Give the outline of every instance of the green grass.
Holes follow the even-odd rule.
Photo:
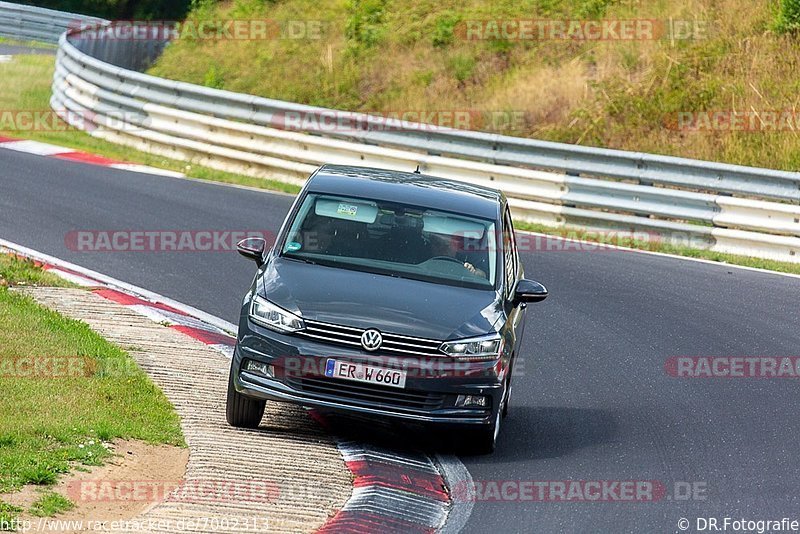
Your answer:
[[[476,120],[475,128],[526,137],[790,170],[800,169],[798,131],[762,132],[690,132],[674,129],[677,112],[795,110],[799,83],[796,73],[800,58],[800,2],[796,0],[683,0],[639,2],[612,0],[494,0],[490,2],[465,2],[457,0],[339,0],[335,2],[238,0],[231,2],[195,2],[189,20],[267,18],[277,21],[322,22],[321,38],[253,40],[179,40],[170,45],[150,72],[159,76],[283,100],[347,110],[373,112],[470,110],[480,112],[522,112],[523,121],[491,127]],[[632,41],[465,39],[466,22],[509,19],[570,20],[602,19],[613,20],[656,19],[666,31],[670,21],[690,24],[684,39],[672,39],[664,32],[657,39]]]
[[[572,239],[600,243],[621,247],[676,255],[713,261],[728,264],[794,274],[800,274],[800,264],[744,256],[700,249],[652,241],[641,240],[625,237],[614,237],[612,232],[606,233],[600,233],[587,230],[554,227],[517,221],[514,226],[520,230],[550,235]]]
[[[75,507],[75,504],[67,498],[55,492],[43,492],[40,496],[34,503],[29,510],[30,514],[37,517],[51,517],[63,512],[71,510]]]
[[[57,45],[51,43],[47,43],[43,42],[30,40],[31,41],[22,41],[6,37],[0,36],[0,43],[9,45],[22,46],[29,46],[39,48],[45,48],[56,49]]]
[[[100,465],[110,456],[108,442],[117,438],[142,440],[149,443],[185,446],[178,417],[168,400],[124,351],[101,338],[84,323],[66,318],[3,286],[0,292],[0,421],[0,494],[15,491],[27,484],[50,486],[62,475],[75,468]],[[33,263],[0,255],[0,277],[8,284],[64,285],[62,281],[38,269]],[[80,374],[61,371],[55,375],[44,372],[29,373],[31,363],[47,363],[62,362],[86,364]],[[45,494],[36,507],[37,511],[47,515],[64,508],[66,502],[51,494]],[[0,517],[20,512],[0,502]]]
[[[0,253],[0,287],[6,287],[10,285],[31,285],[40,286],[73,287],[74,285],[67,281],[59,277],[38,268],[32,260],[25,258],[17,257],[13,255]]]
[[[4,503],[0,500],[0,531],[6,531],[11,530],[12,522],[22,510],[21,508]]]
[[[63,122],[59,123],[59,127],[48,130],[37,129],[9,129],[9,126],[16,126],[20,122],[7,119],[0,121],[0,135],[37,140],[95,154],[122,161],[142,164],[173,171],[181,172],[193,178],[232,184],[266,188],[289,193],[297,193],[300,187],[275,180],[260,179],[212,169],[139,151],[94,137],[82,131],[70,127]],[[30,111],[50,111],[51,84],[54,67],[54,58],[49,56],[21,55],[15,57],[12,62],[0,64],[0,110],[11,112],[19,110]]]

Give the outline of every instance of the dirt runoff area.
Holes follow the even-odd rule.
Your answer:
[[[44,488],[30,485],[15,493],[2,495],[3,501],[27,511],[44,492],[55,492],[71,500],[75,507],[52,518],[40,518],[24,512],[19,518],[21,524],[30,526],[30,532],[69,532],[92,531],[90,523],[101,525],[134,518],[158,503],[152,499],[157,496],[148,486],[184,479],[189,456],[189,449],[164,445],[152,445],[138,441],[115,440],[109,447],[114,456],[102,466],[72,472],[62,477],[56,485]],[[83,529],[74,528],[82,522],[86,524]]]

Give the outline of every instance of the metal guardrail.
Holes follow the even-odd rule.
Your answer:
[[[75,26],[78,21],[84,24],[95,22],[102,22],[99,18],[48,9],[3,2],[0,2],[0,36],[22,41],[36,41],[46,43],[56,44],[60,35],[70,28]]]
[[[76,30],[60,37],[53,85],[52,108],[68,112],[64,118],[93,135],[150,152],[219,169],[300,183],[321,163],[365,165],[411,171],[418,165],[428,174],[496,187],[506,191],[517,217],[543,224],[647,234],[675,244],[800,263],[800,174],[664,156],[585,147],[490,134],[389,121],[384,118],[301,105],[154,77],[141,72],[168,42],[164,40],[138,41],[102,38],[103,32],[92,31],[90,40]],[[286,129],[288,115],[304,118],[303,132]],[[338,123],[334,129],[323,127],[332,116]]]

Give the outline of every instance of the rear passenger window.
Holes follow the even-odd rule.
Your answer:
[[[505,288],[506,296],[509,296],[514,287],[516,280],[518,269],[518,259],[514,237],[513,225],[507,208],[504,215],[503,232],[503,252],[504,260]]]

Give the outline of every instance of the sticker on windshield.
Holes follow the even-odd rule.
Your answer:
[[[355,217],[357,215],[358,207],[359,206],[342,203],[339,203],[337,211],[338,215],[339,214]]]
[[[301,243],[294,241],[287,243],[286,248],[287,252],[294,252],[300,250],[302,247]]]

